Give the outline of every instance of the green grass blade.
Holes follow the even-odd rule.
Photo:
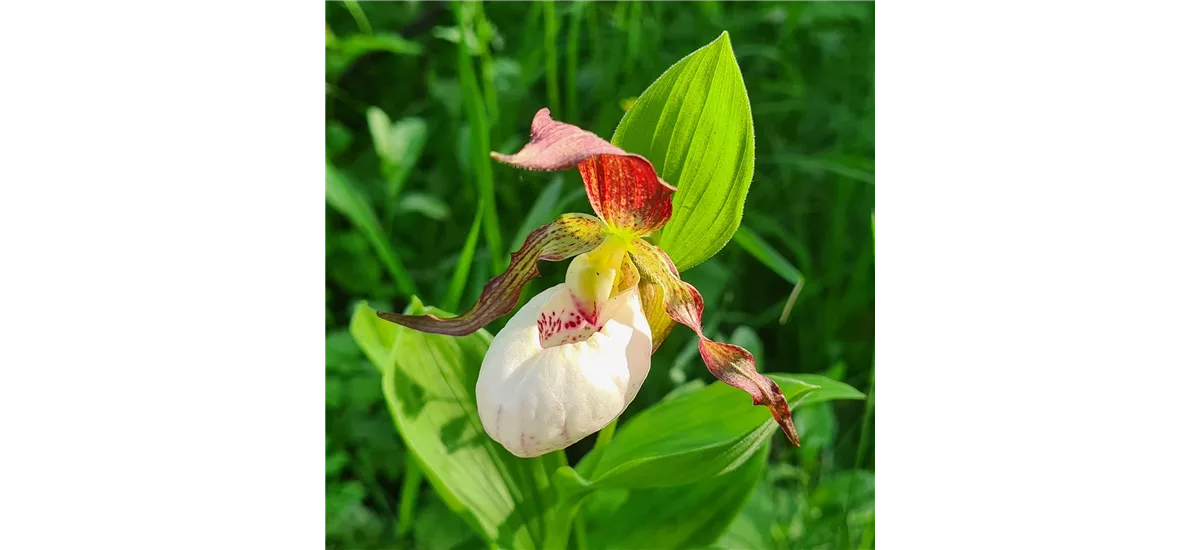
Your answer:
[[[751,229],[742,225],[734,235],[734,241],[745,250],[789,283],[795,285],[804,280],[803,276],[797,268],[793,265],[779,252]]]
[[[566,80],[567,102],[567,120],[575,124],[579,121],[577,81],[580,29],[585,6],[582,2],[577,1],[572,5],[571,9],[567,40]]]
[[[397,534],[402,536],[411,530],[413,524],[414,514],[420,487],[424,477],[421,471],[417,457],[409,451],[405,458],[405,471],[401,493],[398,516]]]
[[[356,0],[345,0],[344,4],[352,15],[360,31],[367,34],[371,34],[373,32],[364,12]]]
[[[490,254],[493,274],[499,274],[505,267],[506,263],[498,221],[495,199],[494,181],[490,156],[490,141],[484,101],[476,78],[466,40],[460,40],[458,46],[458,65],[460,82],[464,90],[464,100],[466,104],[471,134],[471,161],[477,182],[477,189],[483,204],[483,231]],[[472,6],[466,3],[460,3],[457,10],[459,29],[462,36],[467,36],[467,21],[468,11]]]
[[[778,165],[789,165],[808,172],[826,172],[871,185],[875,184],[873,162],[862,159],[836,156],[814,156],[808,157],[776,156],[763,159],[763,163]]]
[[[326,167],[326,202],[337,211],[348,218],[357,229],[366,237],[394,280],[399,291],[405,295],[413,295],[417,293],[416,286],[386,237],[378,218],[362,192],[342,176],[340,172],[327,162]]]
[[[469,275],[470,267],[476,252],[479,232],[484,211],[482,201],[479,206],[465,243],[458,260],[443,301],[443,309],[450,312],[456,312]]]
[[[555,2],[551,0],[544,0],[543,4],[545,39],[546,69],[547,91],[551,112],[559,112],[559,98],[557,62],[557,38],[558,24],[555,9]]]
[[[495,84],[495,73],[491,53],[491,27],[486,16],[483,2],[475,3],[476,13],[476,31],[480,49],[481,81],[483,93],[486,101],[490,124],[495,126],[499,116],[499,104]]]
[[[866,400],[863,417],[855,464],[856,469],[864,467],[869,441],[870,430],[873,417],[875,364],[873,360],[870,375],[870,385]]]
[[[642,2],[635,0],[629,3],[628,19],[624,22],[627,26],[627,46],[624,66],[621,77],[624,79],[629,79],[633,78],[635,67],[634,63],[640,56],[641,31],[642,27]]]

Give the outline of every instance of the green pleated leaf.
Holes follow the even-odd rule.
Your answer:
[[[712,256],[724,247],[737,231],[754,168],[754,135],[749,98],[727,33],[722,33],[716,40],[688,55],[661,75],[637,100],[621,121],[612,140],[613,144],[629,152],[640,154],[650,161],[664,180],[678,188],[673,198],[673,217],[662,231],[659,244],[671,257],[680,271],[696,265]]]
[[[383,390],[396,426],[408,450],[416,456],[427,479],[448,507],[462,517],[483,539],[500,548],[540,548],[548,533],[548,512],[553,510],[557,496],[549,481],[554,470],[567,464],[562,450],[533,459],[516,458],[487,436],[478,417],[474,391],[480,364],[493,336],[482,330],[461,338],[422,333],[382,320],[364,303],[358,304],[351,322],[351,333],[361,349],[383,374]],[[411,314],[445,314],[432,308],[422,308],[414,298]]]

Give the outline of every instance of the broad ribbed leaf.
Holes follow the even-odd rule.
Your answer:
[[[686,270],[711,257],[728,243],[738,228],[754,168],[754,137],[749,98],[727,33],[722,33],[717,39],[679,61],[656,80],[637,100],[621,121],[611,142],[626,151],[644,156],[657,170],[660,177],[678,189],[673,198],[674,214],[662,231],[659,245],[671,255],[680,270]]]
[[[415,454],[427,479],[449,507],[463,517],[481,537],[501,548],[538,548],[546,537],[548,511],[552,510],[556,497],[549,480],[553,471],[567,463],[562,450],[533,459],[516,458],[487,436],[479,419],[474,393],[480,363],[492,338],[485,330],[460,338],[422,333],[383,321],[363,302],[355,309],[350,331],[358,344],[383,375],[383,390],[397,428],[408,451]]]
[[[597,455],[588,455],[578,467],[578,471],[589,472],[593,488],[619,487],[634,488],[670,486],[698,482],[730,471],[744,463],[774,432],[775,423],[767,409],[750,405],[743,391],[723,384],[714,383],[700,391],[689,393],[657,404],[639,414],[619,429],[610,444]],[[806,395],[815,402],[829,400],[821,394],[832,391],[835,398],[862,399],[862,393],[847,394],[844,385],[838,384],[831,390],[815,387],[814,381],[833,382],[814,375],[773,374],[772,378],[793,406],[805,406],[808,402]]]

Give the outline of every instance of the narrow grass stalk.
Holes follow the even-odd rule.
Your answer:
[[[477,190],[484,207],[483,220],[483,231],[490,254],[493,274],[500,274],[505,267],[505,251],[501,238],[495,201],[495,194],[491,160],[489,156],[490,142],[484,100],[477,81],[466,40],[460,40],[458,46],[460,83],[463,87],[471,134],[471,161],[477,182]],[[462,36],[467,35],[467,19],[472,6],[464,2],[459,4],[457,10],[459,30]]]
[[[627,21],[627,51],[624,57],[625,63],[622,75],[622,80],[632,76],[635,68],[634,63],[640,54],[641,32],[641,20],[642,2],[635,0],[630,3]]]
[[[475,5],[476,11],[476,32],[480,47],[481,79],[482,88],[487,107],[490,126],[494,128],[498,126],[499,107],[497,93],[495,89],[495,73],[490,52],[491,38],[491,27],[485,14],[483,2],[479,2]]]
[[[543,4],[545,39],[544,45],[546,52],[546,71],[547,91],[551,112],[558,112],[560,105],[559,98],[557,62],[557,17],[555,11],[555,2],[551,0],[545,0]]]
[[[345,0],[344,4],[350,12],[355,20],[360,32],[367,34],[372,34],[373,32],[371,27],[361,7],[356,0]]]
[[[451,312],[457,311],[462,295],[466,285],[471,265],[475,255],[479,233],[484,211],[484,203],[480,201],[474,220],[468,234],[466,241],[457,261],[452,277],[442,303],[442,309]]]
[[[585,7],[582,2],[576,1],[572,7],[570,17],[567,39],[566,82],[567,104],[567,120],[574,122],[579,122],[577,82],[579,47],[579,38],[582,16]]]
[[[794,286],[785,304],[779,319],[779,324],[785,324],[790,316],[792,310],[805,284],[805,280],[802,276]]]
[[[399,506],[397,530],[397,536],[403,536],[412,528],[415,509],[420,486],[423,480],[423,475],[416,458],[414,454],[410,452],[406,454],[405,471]]]
[[[862,425],[855,464],[856,468],[861,468],[865,463],[866,453],[868,446],[868,442],[873,415],[874,387],[874,379],[875,365],[873,360],[870,375],[870,386],[865,403]]]

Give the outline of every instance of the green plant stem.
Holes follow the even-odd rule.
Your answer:
[[[588,454],[595,457],[589,459],[589,463],[593,468],[589,468],[581,464],[577,469],[578,473],[585,479],[590,479],[595,465],[599,463],[599,459],[605,449],[611,441],[615,433],[620,417],[618,416],[601,430],[598,435],[594,447]]]
[[[578,550],[588,550],[588,543],[586,531],[586,523],[582,514],[576,514],[576,515],[573,521],[574,529],[575,545]]]
[[[560,103],[559,98],[557,63],[557,19],[553,0],[545,0],[543,4],[545,38],[547,91],[551,112],[559,112]]]
[[[865,404],[863,420],[862,425],[855,464],[857,468],[861,468],[865,460],[869,434],[873,417],[874,383],[874,378],[875,366],[873,360],[870,375],[870,385]]]
[[[595,447],[596,450],[603,450],[611,441],[615,432],[620,417],[618,416],[600,431]]]
[[[543,548],[547,550],[565,550],[572,532],[575,528],[574,521],[582,505],[583,498],[571,498],[566,502],[560,503],[552,512],[555,517],[547,534]]]
[[[414,454],[409,452],[406,456],[404,477],[399,507],[397,533],[398,537],[404,535],[412,528],[413,518],[420,486],[423,480],[423,475],[420,469],[419,464]]]
[[[360,6],[356,0],[345,0],[344,4],[353,16],[360,31],[366,34],[372,34],[373,32],[370,24]]]

